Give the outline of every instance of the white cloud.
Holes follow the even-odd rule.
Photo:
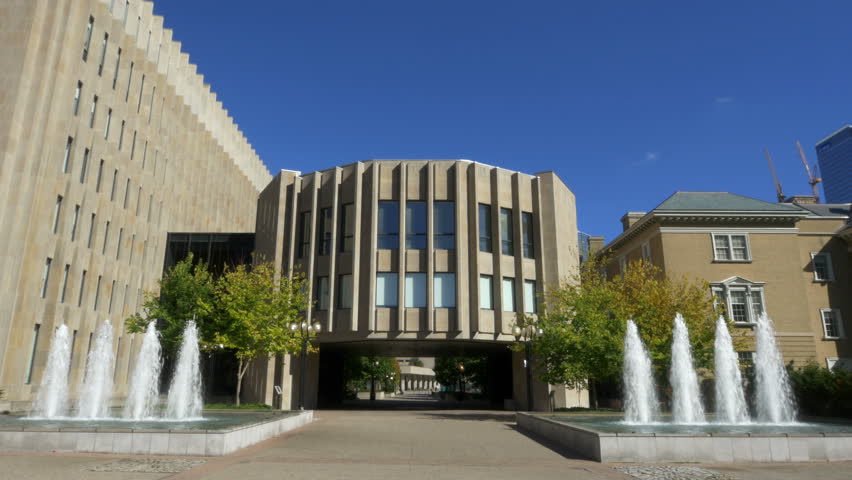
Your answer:
[[[718,104],[726,104],[734,102],[734,97],[728,96],[723,96],[721,97],[716,97],[715,99],[715,103]]]
[[[659,152],[646,152],[644,158],[645,162],[650,163],[657,161],[659,158]]]

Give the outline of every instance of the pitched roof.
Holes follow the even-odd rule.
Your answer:
[[[791,204],[784,204],[772,203],[726,192],[695,192],[677,191],[653,210],[656,211],[731,211],[754,212],[801,212],[800,208]]]
[[[852,217],[852,204],[846,203],[844,204],[804,204],[798,205],[799,207],[809,211],[812,215],[823,217]]]

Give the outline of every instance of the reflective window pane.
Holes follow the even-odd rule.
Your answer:
[[[449,250],[455,249],[455,202],[447,201],[441,201],[433,203],[434,221],[434,248]]]
[[[434,308],[455,308],[456,302],[455,273],[434,273],[433,292]]]
[[[492,238],[491,234],[492,230],[491,225],[491,209],[490,205],[480,204],[478,213],[479,215],[479,250],[483,252],[492,253]]]
[[[399,202],[391,201],[380,201],[378,205],[378,228],[377,249],[399,249]]]
[[[425,308],[427,303],[426,273],[406,273],[405,282],[405,308]]]
[[[411,249],[425,249],[427,245],[427,232],[426,209],[426,203],[421,201],[408,201],[406,204],[406,248]]]

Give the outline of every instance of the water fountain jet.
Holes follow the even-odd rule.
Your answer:
[[[56,418],[65,416],[67,411],[68,395],[68,378],[70,359],[70,337],[68,327],[63,324],[55,329],[40,387],[30,417]]]
[[[628,320],[626,333],[624,341],[624,355],[623,378],[624,387],[625,423],[647,423],[652,422],[659,412],[651,362],[649,354],[638,334],[638,330],[633,320]]]
[[[162,365],[161,348],[158,334],[155,323],[153,320],[148,326],[139,352],[137,356],[136,363],[133,373],[127,398],[122,417],[132,419],[152,418],[159,396],[159,379]]]
[[[199,351],[197,326],[194,321],[188,321],[183,333],[183,340],[179,352],[178,360],[169,390],[165,418],[175,420],[180,420],[201,417],[203,405],[201,395],[201,377],[199,363],[200,352]]]
[[[720,316],[717,321],[714,348],[716,418],[718,422],[736,424],[747,423],[749,419],[748,410],[742,385],[742,380],[737,353],[734,351],[732,339],[725,320]]]
[[[682,316],[678,313],[675,318],[674,323],[670,376],[670,381],[672,388],[672,406],[673,422],[678,423],[702,423],[706,422],[702,403],[697,376],[694,368],[689,339],[688,329]]]
[[[781,423],[788,423],[795,422],[796,412],[791,385],[780,353],[776,343],[773,321],[763,312],[758,318],[756,328],[756,351],[754,362],[756,385],[756,399],[758,420],[762,422]]]
[[[114,357],[112,348],[113,340],[113,333],[111,323],[107,320],[96,331],[93,345],[87,357],[86,371],[84,381],[81,387],[81,394],[78,408],[77,417],[83,419],[105,418],[109,416],[109,406],[113,383]]]

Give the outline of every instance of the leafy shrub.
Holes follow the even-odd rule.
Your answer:
[[[809,415],[843,417],[852,417],[852,372],[840,369],[831,370],[814,363],[810,363],[801,368],[789,370],[790,378],[796,399],[801,413]]]

